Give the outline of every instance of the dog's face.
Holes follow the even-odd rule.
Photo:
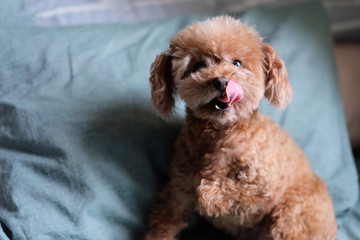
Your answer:
[[[249,27],[230,17],[216,17],[203,22],[196,23],[178,33],[170,44],[170,48],[165,53],[158,55],[152,66],[150,81],[152,85],[152,100],[154,106],[162,116],[170,116],[171,110],[174,105],[174,95],[178,94],[185,102],[188,108],[197,118],[215,120],[221,123],[233,122],[250,116],[254,110],[258,108],[261,98],[265,95],[271,103],[279,107],[285,107],[291,98],[291,88],[288,81],[286,69],[284,64],[273,47],[263,42],[253,28]]]

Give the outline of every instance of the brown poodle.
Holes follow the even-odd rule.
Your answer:
[[[163,117],[170,117],[175,95],[179,95],[186,103],[186,117],[182,131],[176,143],[171,169],[171,179],[160,194],[161,199],[150,217],[149,232],[146,236],[146,240],[166,240],[175,239],[180,230],[186,226],[186,219],[193,211],[197,211],[217,227],[223,229],[237,239],[298,239],[325,240],[336,239],[337,227],[332,202],[326,186],[322,180],[314,174],[309,163],[302,152],[289,135],[268,117],[260,114],[258,108],[260,101],[264,95],[276,107],[285,107],[291,100],[292,92],[284,63],[273,47],[265,43],[254,29],[233,18],[223,16],[196,23],[178,33],[171,42],[168,50],[158,56],[152,65],[150,81],[152,85],[152,97],[153,105]]]

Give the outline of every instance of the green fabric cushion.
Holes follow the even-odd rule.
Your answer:
[[[172,153],[172,147],[181,127],[181,121],[184,116],[183,103],[177,102],[177,114],[172,122],[166,122],[154,114],[150,100],[149,68],[155,56],[168,47],[169,41],[179,30],[195,21],[206,19],[209,15],[189,16],[147,23],[98,25],[42,28],[29,25],[27,19],[19,15],[20,2],[5,3],[0,11],[0,158],[0,219],[4,231],[0,233],[0,238],[7,239],[11,231],[14,239],[140,239],[146,231],[146,216],[155,200],[155,192],[168,178],[167,172]],[[235,16],[256,27],[266,41],[275,47],[287,64],[290,80],[295,92],[293,103],[284,111],[277,111],[264,100],[260,110],[271,116],[287,130],[305,152],[313,167],[314,171],[326,181],[334,202],[339,226],[347,213],[353,209],[358,195],[357,177],[350,149],[337,82],[332,50],[332,44],[325,13],[318,2],[283,8],[254,8]]]

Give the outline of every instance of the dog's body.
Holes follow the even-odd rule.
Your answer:
[[[208,219],[216,226],[225,230],[237,239],[335,239],[337,229],[332,202],[325,184],[312,171],[310,165],[302,152],[291,138],[276,124],[269,118],[260,114],[257,109],[262,96],[266,96],[272,104],[283,108],[291,99],[291,88],[287,79],[286,68],[274,49],[269,45],[264,43],[254,30],[229,17],[220,17],[195,24],[179,33],[171,43],[169,51],[158,56],[152,67],[152,74],[151,78],[153,103],[156,109],[164,116],[168,116],[174,104],[173,94],[177,93],[183,98],[187,106],[187,114],[183,128],[175,146],[175,153],[171,168],[171,180],[165,187],[161,195],[161,201],[155,209],[150,219],[150,231],[145,239],[170,240],[186,225],[186,218],[195,210]]]

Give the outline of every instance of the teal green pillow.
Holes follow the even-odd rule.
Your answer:
[[[174,120],[170,122],[164,121],[154,114],[150,100],[149,68],[155,57],[167,47],[170,39],[181,29],[195,21],[206,19],[209,15],[183,17],[147,23],[98,25],[43,28],[32,26],[27,19],[18,14],[19,2],[3,4],[0,14],[0,153],[0,238],[5,239],[140,239],[146,231],[146,217],[156,198],[155,193],[168,178],[167,172],[172,153],[172,147],[181,127],[181,121],[184,116],[183,104],[179,102]],[[320,4],[316,2],[281,8],[255,8],[235,16],[256,27],[266,41],[275,46],[287,65],[290,80],[295,93],[293,103],[284,111],[277,111],[264,100],[260,110],[269,115],[286,129],[304,151],[312,165],[315,172],[326,181],[333,199],[340,230],[345,217],[354,207],[358,194],[357,177],[350,149],[337,82],[332,50],[332,43],[325,14]]]

